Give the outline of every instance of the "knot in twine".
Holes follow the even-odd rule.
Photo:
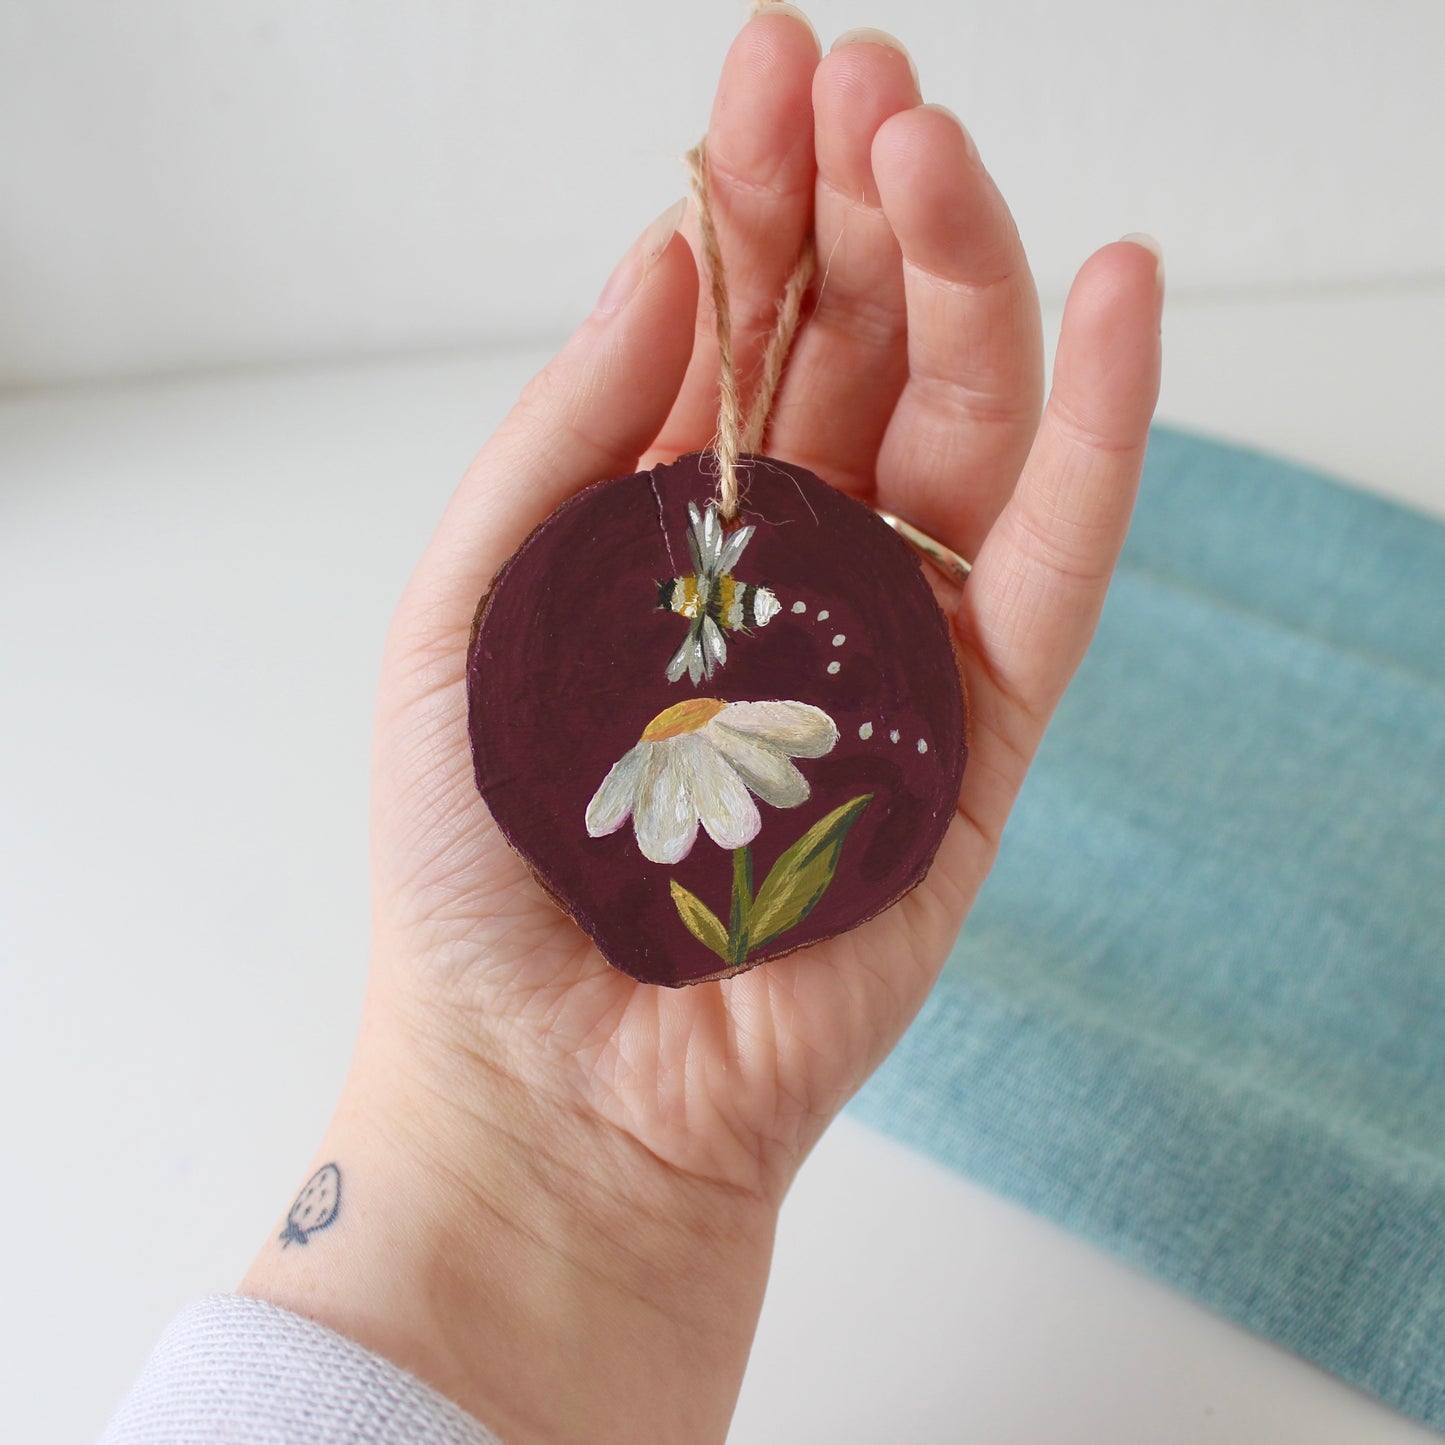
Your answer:
[[[715,316],[719,364],[719,412],[713,450],[718,462],[718,513],[726,523],[736,519],[740,498],[737,464],[741,455],[761,451],[772,408],[800,319],[804,299],[816,268],[816,252],[810,235],[791,271],[777,305],[776,320],[764,353],[762,369],[751,406],[744,412],[733,346],[731,315],[726,275],[710,201],[706,136],[686,155],[698,220],[702,264],[709,283]]]

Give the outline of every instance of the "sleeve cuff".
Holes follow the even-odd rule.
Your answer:
[[[203,1298],[173,1319],[101,1438],[100,1445],[197,1445],[197,1441],[231,1445],[335,1445],[363,1441],[370,1445],[414,1445],[421,1441],[450,1445],[501,1445],[479,1421],[414,1376],[334,1331],[270,1303],[234,1294]]]

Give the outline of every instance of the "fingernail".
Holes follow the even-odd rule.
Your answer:
[[[1121,240],[1139,246],[1152,254],[1156,264],[1156,283],[1161,294],[1164,290],[1165,272],[1162,247],[1159,241],[1149,233],[1135,232],[1124,235]]]
[[[599,315],[612,315],[621,309],[636,291],[650,268],[666,248],[679,228],[686,209],[686,199],[676,202],[650,224],[618,264],[603,289],[595,310]]]
[[[882,30],[870,27],[861,27],[846,31],[836,39],[831,49],[834,52],[846,46],[863,43],[877,45],[894,50],[907,61],[916,89],[919,85],[919,75],[916,64],[908,50],[897,38]]]
[[[816,46],[821,50],[821,43],[818,33],[805,13],[795,5],[784,3],[779,0],[771,0],[771,3],[755,4],[749,19],[755,19],[761,16],[781,15],[789,17],[799,22],[807,28],[812,36]]]
[[[921,108],[939,112],[949,117],[962,133],[967,149],[968,155],[974,159],[978,159],[978,150],[971,134],[957,113],[945,105],[935,102],[930,102]]]

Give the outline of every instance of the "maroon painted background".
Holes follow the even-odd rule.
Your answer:
[[[470,728],[478,786],[504,835],[615,966],[643,981],[677,986],[720,974],[720,959],[688,933],[669,894],[672,876],[727,921],[732,858],[701,831],[691,853],[674,868],[649,862],[638,850],[630,821],[609,837],[589,838],[583,816],[598,785],[659,711],[688,697],[709,696],[729,701],[785,699],[811,703],[829,712],[841,734],[831,754],[795,760],[813,792],[794,810],[759,804],[764,824],[752,846],[756,888],[781,852],[823,815],[864,791],[875,795],[847,836],[833,883],[810,915],[748,960],[748,966],[847,930],[875,914],[922,880],[952,817],[966,757],[964,701],[948,627],[914,552],[867,508],[800,468],[762,457],[745,459],[742,520],[758,527],[733,575],[773,589],[783,610],[751,635],[728,632],[728,661],[709,681],[667,683],[664,669],[688,629],[685,618],[658,609],[656,581],[689,574],[687,502],[703,505],[715,495],[714,457],[700,453],[645,473],[596,484],[571,499],[529,537],[502,570],[480,608],[468,662]]]

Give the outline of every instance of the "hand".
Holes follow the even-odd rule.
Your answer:
[[[872,31],[824,56],[798,13],[775,5],[744,27],[725,64],[708,135],[713,203],[730,284],[740,374],[754,374],[784,281],[810,231],[820,260],[815,308],[798,335],[766,448],[867,501],[904,516],[976,564],[967,586],[948,598],[970,696],[971,750],[956,813],[926,882],[858,930],[723,982],[673,991],[638,984],[609,967],[512,854],[474,789],[463,672],[473,611],[497,569],[538,522],[585,484],[707,446],[716,425],[718,363],[711,311],[697,284],[695,219],[663,218],[624,258],[598,305],[469,468],[400,605],[386,649],[377,722],[373,832],[375,954],[361,1041],[343,1102],[320,1158],[340,1161],[353,1218],[314,1250],[264,1251],[244,1287],[319,1317],[416,1370],[493,1425],[505,1441],[722,1439],[760,1307],[777,1207],[809,1148],[918,1011],[995,856],[1006,818],[1053,709],[1090,640],[1128,523],[1158,384],[1161,292],[1155,255],[1141,243],[1113,243],[1086,261],[1068,299],[1049,404],[1042,410],[1041,328],[1033,282],[1011,217],[958,120],[921,100],[907,54]]]

